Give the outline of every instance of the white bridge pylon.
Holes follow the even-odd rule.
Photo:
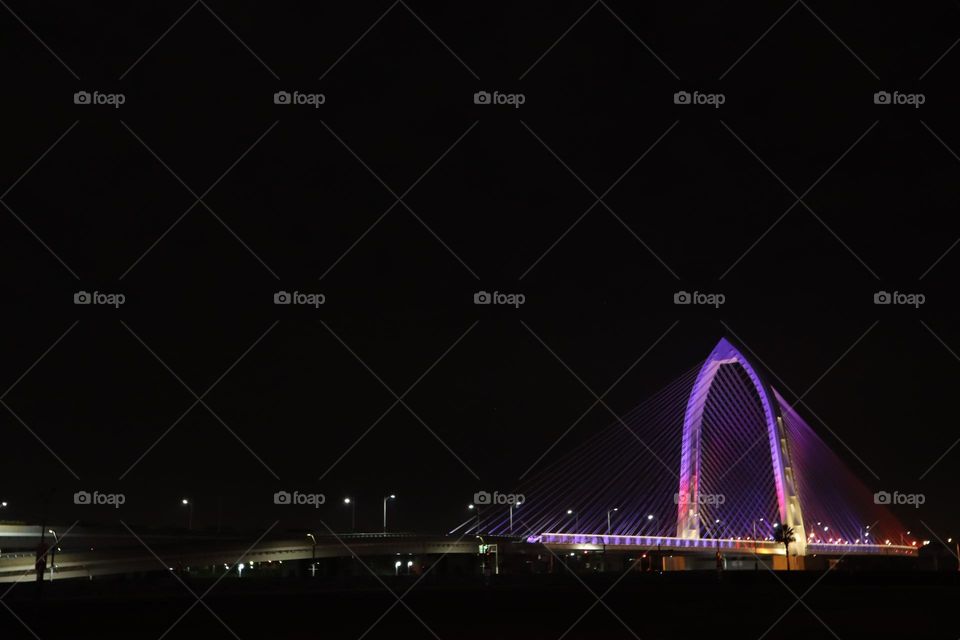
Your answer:
[[[700,539],[699,503],[701,436],[705,405],[720,366],[728,364],[739,364],[747,374],[759,397],[768,433],[773,474],[778,502],[780,522],[794,530],[795,541],[790,546],[796,555],[805,555],[807,542],[786,432],[781,408],[768,384],[762,380],[750,362],[724,337],[716,345],[699,372],[689,397],[684,417],[678,499],[677,537],[683,539]]]

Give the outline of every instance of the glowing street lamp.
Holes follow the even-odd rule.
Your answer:
[[[579,531],[579,513],[572,510],[573,509],[569,509],[566,511],[567,515],[573,515],[575,519],[575,529]]]
[[[187,498],[183,498],[181,501],[182,505],[188,508],[188,530],[192,530],[193,510],[193,505],[192,501]]]
[[[396,500],[396,495],[392,494],[384,497],[383,500],[383,532],[386,533],[387,529],[387,500]]]
[[[618,512],[618,508],[614,508],[610,510],[609,509],[606,513],[607,521],[607,534],[610,534],[611,530],[611,513],[616,512]]]
[[[308,533],[307,537],[311,538],[312,542],[311,572],[311,576],[315,578],[315,563],[316,557],[315,557],[317,541],[313,533]]]
[[[343,500],[343,504],[351,507],[351,528],[352,532],[356,532],[356,511],[357,501],[349,497],[345,497]]]

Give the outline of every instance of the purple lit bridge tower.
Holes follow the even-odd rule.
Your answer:
[[[916,555],[918,544],[884,505],[875,503],[874,492],[768,382],[761,371],[729,340],[721,339],[707,357],[601,430],[575,442],[577,420],[523,476],[511,493],[522,494],[522,501],[475,504],[471,519],[456,529],[486,535],[519,537],[567,551],[655,549],[675,556],[727,554],[754,560],[766,555],[771,562],[783,562],[787,547],[777,541],[778,528],[793,530],[789,556]],[[847,446],[831,431],[838,444]]]
[[[699,508],[701,502],[699,478],[701,466],[701,437],[707,400],[721,367],[727,365],[741,367],[752,385],[760,404],[769,443],[772,477],[775,484],[778,508],[779,522],[793,528],[797,555],[805,555],[806,539],[801,506],[794,477],[786,430],[779,402],[767,383],[761,379],[748,360],[725,338],[719,341],[699,371],[688,400],[683,423],[678,499],[677,538],[696,539],[700,537]]]

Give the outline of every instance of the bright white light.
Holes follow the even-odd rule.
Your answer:
[[[189,504],[189,500],[185,498],[184,497],[181,501],[182,505],[187,505]]]
[[[349,497],[345,497],[343,501],[344,504],[349,504],[351,503],[351,499]]]
[[[648,515],[647,518],[648,521],[653,519],[655,517],[652,515]]]

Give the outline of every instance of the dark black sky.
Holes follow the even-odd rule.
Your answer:
[[[789,6],[598,4],[551,49],[591,4],[396,5],[351,49],[352,44],[392,5],[230,2],[187,3],[29,3],[11,0],[0,16],[0,62],[5,90],[0,182],[9,211],[0,210],[3,323],[0,364],[6,409],[0,410],[0,488],[13,519],[38,520],[46,494],[50,519],[116,521],[117,512],[72,506],[74,490],[124,491],[129,499],[119,518],[158,525],[182,525],[181,496],[193,497],[200,526],[215,523],[218,501],[225,521],[239,526],[347,524],[348,512],[332,503],[318,513],[274,509],[270,496],[278,489],[323,491],[335,504],[345,494],[359,496],[363,528],[377,524],[382,494],[398,493],[397,528],[445,531],[465,518],[463,507],[478,488],[508,488],[594,400],[588,391],[521,323],[526,323],[589,387],[601,394],[672,325],[677,325],[606,397],[613,410],[626,411],[705,357],[720,336],[733,334],[766,364],[788,401],[817,383],[803,400],[830,429],[801,407],[800,412],[873,488],[926,493],[924,508],[899,513],[912,526],[957,531],[952,514],[959,447],[918,480],[958,437],[953,400],[960,370],[954,282],[960,251],[944,254],[960,235],[957,218],[960,135],[956,120],[959,50],[932,66],[955,41],[960,6],[888,7],[865,2],[797,4],[751,49]],[[319,481],[395,399],[358,358],[400,395],[473,325],[472,329],[403,399],[412,412],[398,404]],[[274,306],[275,290],[323,292],[328,303],[320,309]],[[123,292],[128,301],[120,310],[73,305],[74,291]],[[874,306],[879,289],[925,293],[921,309]],[[724,293],[722,309],[673,305],[677,289]],[[523,308],[474,306],[478,289],[524,293]],[[272,104],[277,90],[325,93],[321,109]],[[598,407],[561,444],[566,451],[612,420]],[[72,104],[76,90],[124,93],[120,109]],[[721,109],[673,104],[676,90],[724,93]],[[522,108],[473,105],[478,90],[524,93]],[[879,90],[925,94],[922,108],[873,105]],[[124,478],[118,479],[195,401],[178,378],[207,403],[193,408]],[[622,175],[602,203],[580,217]]]

